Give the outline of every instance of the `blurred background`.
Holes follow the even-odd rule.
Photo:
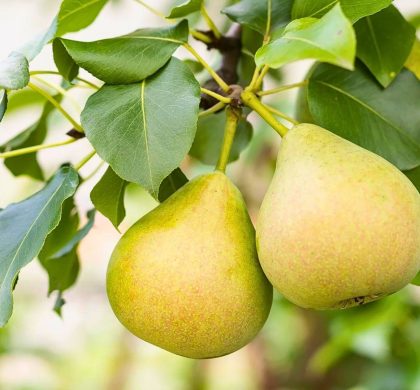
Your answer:
[[[121,326],[111,311],[105,292],[105,273],[110,254],[120,235],[107,219],[97,214],[94,227],[80,247],[81,271],[77,284],[65,293],[66,304],[61,319],[52,309],[56,297],[47,297],[48,280],[39,263],[34,261],[21,272],[14,296],[15,307],[13,316],[6,328],[0,330],[0,390],[68,390],[207,389],[211,390],[298,389],[366,389],[391,390],[420,389],[420,287],[409,286],[400,292],[378,302],[345,311],[316,312],[300,309],[276,294],[270,317],[258,337],[242,350],[222,358],[196,361],[176,356],[135,338]],[[279,142],[278,135],[251,115],[255,137],[236,163],[229,165],[228,174],[243,193],[254,221],[273,172]],[[0,0],[0,59],[38,33],[46,29],[59,8],[59,0]],[[148,11],[134,0],[111,0],[92,26],[68,37],[83,40],[91,40],[123,34],[141,27],[164,25],[163,21]],[[0,145],[34,122],[42,109],[42,99],[27,89],[11,94],[8,111],[0,126]],[[0,208],[25,198],[41,188],[42,183],[23,176],[16,178],[0,162]],[[84,140],[74,145],[42,151],[37,156],[48,177],[64,161],[79,161],[90,149],[88,141]],[[126,194],[127,217],[120,229],[124,231],[141,216],[156,206],[156,202],[141,188],[131,184]],[[82,216],[91,208],[89,192],[106,168],[96,156],[81,171],[82,177],[93,176],[78,190],[77,201]],[[49,119],[48,142],[61,141],[69,126],[56,111]],[[289,83],[302,80],[311,62],[302,62],[284,67],[281,76],[283,82]],[[71,95],[78,104],[69,99],[64,100],[64,107],[78,118],[89,91],[71,90]],[[295,108],[296,91],[276,95],[271,103],[293,116]],[[420,18],[420,0],[400,0],[393,2],[408,19]],[[49,45],[31,64],[31,70],[55,69]],[[214,169],[187,157],[182,167],[189,178]],[[211,14],[221,28],[228,26],[225,17],[218,13],[225,1],[215,0],[207,3]],[[173,1],[149,0],[149,4],[165,13],[174,5]],[[196,47],[212,63],[218,63],[217,54],[206,52],[204,46],[197,42]],[[179,49],[176,56],[188,58],[186,53]]]

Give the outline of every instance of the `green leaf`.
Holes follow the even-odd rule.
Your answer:
[[[60,39],[68,53],[77,64],[108,84],[128,84],[138,82],[153,74],[163,66],[171,57],[174,51],[188,39],[188,22],[184,20],[174,27],[150,29],[152,28],[141,29],[124,36],[91,42],[82,42],[64,39]]]
[[[79,71],[79,67],[74,61],[65,48],[60,40],[53,40],[53,55],[54,61],[59,72],[63,77],[66,80],[70,82],[77,76]]]
[[[180,18],[188,15],[195,12],[200,11],[201,6],[203,2],[203,0],[187,0],[186,2],[180,5],[173,8],[172,9],[170,13],[167,17],[168,18]]]
[[[357,39],[357,55],[384,87],[387,87],[401,70],[409,55],[415,39],[415,29],[409,24],[395,7],[391,6],[374,15],[362,19],[355,24],[355,28]]]
[[[160,184],[180,163],[190,148],[195,135],[200,96],[200,87],[189,68],[180,60],[173,58],[166,66],[153,76],[137,84],[114,86],[106,85],[89,98],[82,114],[82,121],[87,137],[103,160],[108,162],[117,175],[128,181],[138,183],[157,197]]]
[[[188,65],[190,69],[193,73],[197,73],[201,72],[204,68],[202,64],[199,62],[191,59],[187,59],[183,61],[186,65]]]
[[[405,64],[405,67],[415,74],[415,75],[420,81],[420,42],[417,38],[414,42],[412,49],[408,58]]]
[[[280,38],[259,49],[256,54],[256,61],[258,65],[268,64],[271,67],[277,68],[287,63],[308,58],[330,63],[349,69],[353,69],[354,60],[356,48],[356,41],[354,31],[350,23],[344,15],[339,5],[336,5],[333,9],[326,14],[320,19],[309,18],[299,19],[292,22],[287,26]]]
[[[49,287],[48,294],[56,290],[62,292],[72,286],[76,282],[80,267],[77,251],[79,242],[88,234],[93,225],[95,213],[94,210],[88,211],[88,221],[82,229],[78,230],[79,222],[79,217],[74,202],[73,198],[68,198],[63,205],[62,216],[59,224],[50,234],[47,238],[43,247],[38,257],[42,265],[48,273],[49,279]]]
[[[66,302],[62,296],[62,293],[59,291],[57,295],[57,296],[56,300],[54,304],[53,311],[57,313],[61,318],[62,314],[62,308]]]
[[[358,65],[355,71],[351,72],[326,64],[320,64],[316,68],[309,80],[308,91],[308,98],[309,108],[315,123],[361,146],[378,154],[387,159],[402,170],[408,170],[420,165],[420,114],[419,105],[420,97],[420,90],[418,81],[411,72],[405,70],[401,72],[390,86],[384,90],[372,77],[363,65]]]
[[[214,165],[217,163],[221,150],[223,141],[226,118],[226,114],[224,111],[220,113],[199,118],[197,129],[196,137],[189,153],[192,156],[198,159],[205,164]],[[242,118],[239,122],[229,158],[229,162],[237,160],[241,152],[249,143],[252,137],[252,126],[249,122]]]
[[[234,21],[247,26],[257,31],[262,34],[265,34],[267,25],[268,7],[269,1],[271,1],[271,30],[284,26],[290,22],[291,18],[292,0],[263,0],[258,1],[252,0],[241,0],[235,4],[227,7],[221,11]]]
[[[31,146],[42,144],[45,139],[47,132],[47,123],[50,113],[54,110],[54,106],[49,102],[47,102],[44,107],[40,117],[35,123],[0,147],[0,152],[5,152]],[[6,166],[14,176],[27,175],[37,180],[44,181],[44,176],[42,170],[37,160],[36,153],[32,153],[4,159]],[[59,101],[61,100],[59,96],[54,97]]]
[[[292,14],[292,18],[295,19],[306,17],[316,17],[318,18],[322,16],[326,13],[339,2],[345,15],[354,23],[358,20],[366,16],[374,14],[387,7],[392,3],[392,0],[377,0],[373,1],[347,0],[295,0],[293,5]]]
[[[163,180],[159,190],[158,201],[163,202],[179,189],[187,183],[188,183],[188,179],[185,175],[181,170],[182,169],[177,168],[167,177]]]
[[[28,84],[29,80],[29,66],[28,61],[24,55],[17,52],[12,52],[7,58],[0,62],[0,88],[13,90],[18,89],[24,88]]]
[[[0,237],[2,237],[0,251],[0,326],[5,326],[12,313],[13,303],[12,290],[20,269],[26,265],[38,255],[48,235],[58,224],[60,220],[62,205],[65,200],[74,194],[78,184],[78,174],[72,167],[63,165],[45,187],[37,193],[21,202],[9,206],[0,212]]]
[[[108,0],[64,0],[61,5],[57,18],[58,23],[56,36],[61,36],[67,33],[78,31],[90,25],[96,18]]]
[[[420,271],[416,276],[411,282],[411,284],[413,284],[419,286],[420,286]]]
[[[412,182],[418,190],[420,193],[420,166],[417,167],[411,170],[405,171],[404,172],[406,175]]]
[[[6,90],[2,89],[0,89],[0,121],[1,121],[6,111],[8,102],[8,99]]]
[[[114,227],[118,229],[118,227],[126,215],[124,204],[124,199],[125,189],[128,183],[127,181],[121,178],[113,171],[111,167],[108,167],[107,171],[95,186],[91,192],[90,197],[96,209],[111,221]]]

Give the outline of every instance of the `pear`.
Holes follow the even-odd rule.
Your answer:
[[[420,195],[412,184],[396,167],[382,158],[320,127],[309,124],[302,124],[294,127],[284,138],[280,147],[275,175],[262,204],[257,225],[257,248],[262,268],[273,285],[290,301],[304,308],[323,309],[347,308],[375,300],[399,290],[413,279],[420,267]]]
[[[214,172],[194,179],[137,222],[124,234],[112,254],[107,274],[107,292],[112,309],[122,324],[139,338],[179,355],[192,358],[210,358],[225,355],[235,351],[247,344],[259,332],[266,320],[272,303],[272,287],[266,278],[258,261],[255,244],[255,232],[240,192],[222,172]]]

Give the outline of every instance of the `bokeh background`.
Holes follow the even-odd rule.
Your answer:
[[[212,390],[297,389],[318,389],[391,390],[420,389],[420,287],[409,286],[400,292],[378,302],[346,311],[317,312],[300,309],[276,294],[270,316],[260,335],[250,344],[234,354],[216,359],[196,361],[176,356],[135,338],[120,325],[112,313],[105,294],[105,274],[109,256],[120,235],[105,218],[97,214],[95,225],[80,247],[82,269],[77,284],[65,294],[66,303],[61,319],[52,309],[55,297],[47,297],[48,279],[36,260],[21,272],[15,294],[15,307],[13,316],[6,328],[0,330],[0,390],[68,390],[207,389]],[[251,115],[254,126],[254,138],[239,160],[228,167],[228,174],[243,193],[254,221],[273,172],[279,141],[275,133]],[[59,8],[59,0],[0,0],[0,58],[6,57],[10,52],[47,27]],[[111,0],[91,27],[68,37],[83,40],[91,40],[123,34],[139,28],[165,24],[134,0]],[[0,145],[30,124],[39,116],[43,100],[27,89],[10,95],[9,110],[0,126]],[[43,184],[25,177],[14,178],[0,162],[0,208],[26,197],[38,190]],[[40,152],[39,159],[46,173],[51,174],[63,161],[78,161],[90,150],[88,142],[84,140],[76,144]],[[129,185],[125,201],[128,215],[120,230],[124,231],[141,216],[156,206],[156,202],[140,187]],[[81,171],[82,177],[91,176],[76,195],[81,215],[91,208],[89,192],[106,168],[96,156]],[[301,81],[311,63],[307,61],[286,66],[280,75],[285,83]],[[54,113],[49,122],[48,142],[62,139],[69,126],[58,113]],[[400,0],[393,2],[408,19],[419,20],[420,0]],[[275,96],[271,103],[289,114],[294,115],[296,91]],[[78,104],[68,98],[63,105],[77,117],[89,92],[71,90],[71,94]],[[54,69],[50,47],[46,47],[41,54],[31,65],[31,70]],[[187,158],[183,163],[183,169],[189,178],[213,168]],[[227,26],[227,20],[217,12],[224,4],[223,0],[208,1],[209,11],[220,27]],[[175,3],[168,0],[149,0],[149,4],[165,12]],[[205,52],[204,46],[195,45],[211,63],[217,64],[217,54]],[[183,59],[189,56],[180,49],[176,54]]]

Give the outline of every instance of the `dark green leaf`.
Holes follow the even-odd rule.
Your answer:
[[[262,34],[265,34],[267,25],[268,7],[269,1],[271,1],[271,30],[284,26],[290,22],[291,18],[292,0],[264,0],[259,1],[251,0],[241,0],[235,4],[225,8],[221,11],[231,19],[236,22],[246,25]]]
[[[258,65],[262,65],[266,64],[272,67],[278,68],[287,63],[308,58],[315,59],[324,62],[328,62],[352,70],[356,51],[356,41],[354,31],[350,23],[343,13],[339,5],[337,5],[320,19],[310,18],[297,19],[291,22],[286,28],[280,38],[275,40],[259,49],[256,54],[256,61]]]
[[[0,62],[0,88],[7,89],[12,89],[12,90],[24,88],[28,84],[29,80],[29,66],[28,61],[24,55],[17,52],[12,52],[7,58]]]
[[[160,184],[180,163],[190,148],[195,135],[200,95],[200,87],[189,68],[180,60],[173,58],[165,67],[156,74],[140,83],[136,84],[117,86],[106,85],[89,98],[82,114],[82,123],[88,138],[99,154],[121,178],[141,185],[157,197]]]
[[[125,189],[128,183],[128,182],[121,178],[109,167],[108,167],[107,171],[95,186],[91,192],[90,197],[96,209],[111,221],[114,226],[118,229],[118,227],[126,215],[124,204],[124,199]]]
[[[226,112],[222,112],[217,114],[206,116],[199,119],[197,126],[197,133],[190,151],[189,154],[206,164],[210,165],[214,165],[217,163],[221,150],[223,141],[226,118]],[[238,126],[229,158],[229,162],[237,160],[241,152],[248,144],[252,137],[252,126],[249,122],[242,118],[239,122]]]
[[[420,164],[420,112],[419,108],[420,90],[418,81],[410,71],[402,71],[392,84],[385,90],[375,81],[363,65],[359,65],[353,73],[327,64],[320,64],[316,68],[310,79],[308,87],[308,99],[310,112],[316,123],[329,130],[384,157],[402,170],[412,169]]]
[[[79,67],[73,60],[71,56],[70,56],[60,40],[54,40],[53,45],[53,55],[54,61],[58,70],[65,80],[71,81],[77,76],[79,71]]]
[[[418,79],[420,80],[420,42],[417,38],[414,43],[409,56],[405,64],[405,67],[415,74]]]
[[[61,317],[62,315],[62,308],[66,302],[62,296],[62,292],[60,290],[57,295],[56,300],[54,304],[53,310]]]
[[[64,0],[61,5],[57,18],[58,24],[56,36],[61,36],[67,33],[78,31],[90,25],[96,18],[108,0]]]
[[[387,87],[401,70],[409,55],[415,38],[415,29],[404,18],[395,7],[391,5],[387,8],[376,14],[362,19],[356,23],[355,28],[357,39],[357,55],[364,63],[383,86]]]
[[[6,90],[2,89],[0,89],[0,121],[1,121],[6,111],[8,102],[8,99]]]
[[[420,166],[417,167],[413,169],[404,172],[406,175],[412,182],[418,190],[420,193]]]
[[[20,269],[26,265],[38,255],[48,234],[53,231],[60,221],[62,205],[65,200],[74,194],[78,184],[78,174],[71,166],[63,166],[54,176],[44,188],[24,201],[9,206],[0,212],[0,237],[2,237],[0,248],[0,326],[5,326],[12,313],[13,303],[12,288]]]
[[[153,74],[163,66],[170,58],[173,52],[188,39],[188,22],[185,20],[173,27],[152,29],[150,28],[137,30],[129,35],[91,42],[83,42],[61,39],[61,41],[68,53],[79,66],[85,69],[98,78],[110,84],[128,84],[138,82]]]
[[[393,0],[380,0],[370,1],[348,0],[295,0],[293,5],[292,14],[292,18],[295,19],[306,17],[315,17],[319,18],[329,11],[329,10],[339,2],[345,15],[354,23],[358,20],[364,17],[378,12],[391,4]]]
[[[420,271],[416,276],[411,282],[411,284],[413,284],[419,286],[420,286]]]
[[[188,15],[195,12],[200,11],[201,6],[203,2],[203,0],[187,0],[186,2],[180,5],[173,8],[172,9],[168,17],[166,18],[180,18]]]
[[[179,189],[187,183],[188,183],[188,179],[185,175],[181,170],[182,169],[177,168],[167,177],[163,180],[159,190],[158,201],[163,202]]]

